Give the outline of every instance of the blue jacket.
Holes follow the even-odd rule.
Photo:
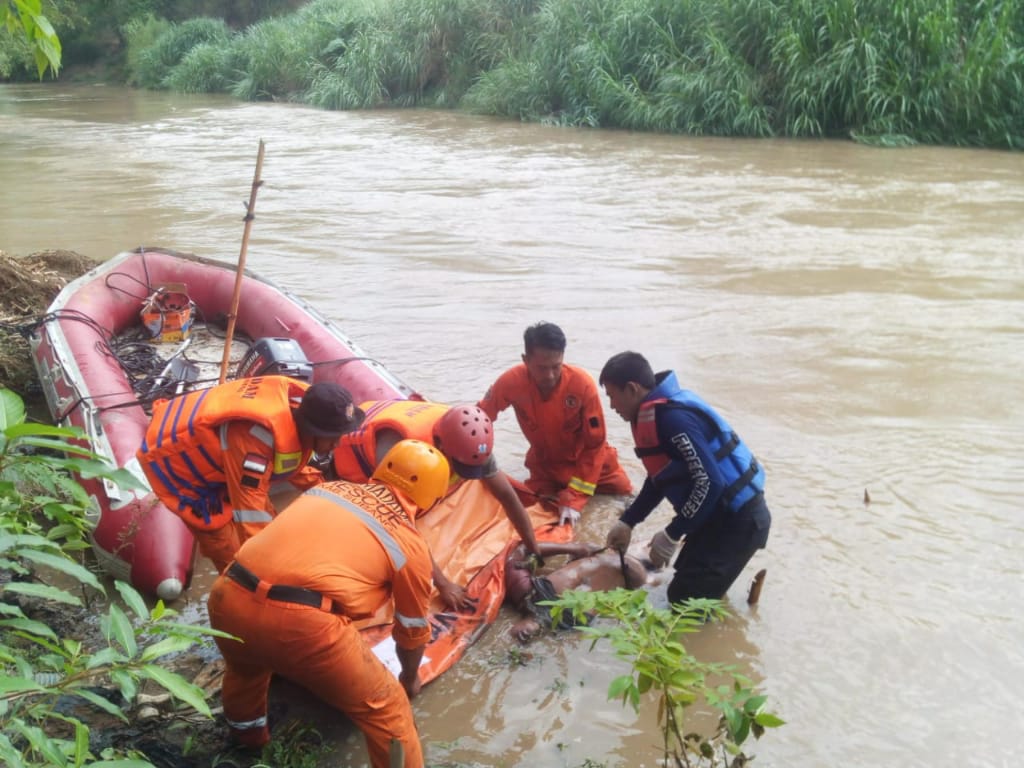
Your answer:
[[[750,450],[716,411],[693,392],[682,389],[674,372],[669,371],[657,374],[657,384],[641,405],[633,430],[637,453],[648,471],[648,476],[637,498],[621,518],[632,526],[644,520],[663,499],[667,498],[676,510],[676,516],[665,530],[675,539],[699,529],[712,514],[734,512],[763,491],[765,475]]]

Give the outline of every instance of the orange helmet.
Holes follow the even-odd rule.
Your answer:
[[[414,502],[422,513],[434,506],[446,493],[449,483],[450,471],[448,461],[439,450],[420,440],[408,439],[398,442],[385,454],[371,478],[401,491]]]
[[[483,476],[484,466],[491,457],[493,449],[493,432],[491,420],[477,405],[457,405],[450,408],[435,424],[433,430],[434,445],[445,454],[456,473],[466,479],[477,479]]]

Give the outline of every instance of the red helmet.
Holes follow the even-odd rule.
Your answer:
[[[475,479],[483,476],[484,466],[491,457],[493,448],[493,432],[491,420],[477,405],[458,405],[450,408],[435,424],[433,430],[434,445],[445,454],[455,472],[464,478]]]

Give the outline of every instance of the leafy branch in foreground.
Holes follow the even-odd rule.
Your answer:
[[[641,696],[653,690],[658,696],[658,721],[662,732],[664,762],[681,768],[697,765],[742,765],[751,760],[739,749],[749,735],[759,738],[766,729],[783,725],[784,721],[765,709],[767,697],[755,692],[752,682],[729,665],[702,662],[688,652],[682,636],[699,631],[708,621],[720,620],[728,615],[721,600],[692,599],[668,609],[657,609],[651,606],[645,591],[619,589],[611,592],[567,591],[556,600],[539,603],[551,607],[553,621],[556,625],[565,611],[580,619],[585,617],[615,619],[610,623],[590,623],[580,631],[592,638],[591,651],[602,638],[609,641],[617,656],[633,665],[631,673],[613,679],[609,685],[608,699],[620,698],[639,712]],[[700,700],[721,712],[717,731],[709,736],[685,731],[685,710]],[[711,683],[712,679],[725,680],[719,684]]]
[[[3,0],[0,4],[0,24],[5,25],[12,34],[20,34],[31,47],[40,80],[49,68],[55,76],[61,67],[61,42],[49,20],[42,12],[42,0]]]
[[[174,621],[177,614],[159,601],[151,610],[137,591],[123,582],[114,583],[125,608],[112,601],[99,623],[107,647],[89,649],[78,639],[60,636],[48,621],[54,605],[83,608],[83,598],[92,592],[107,597],[107,590],[92,571],[68,553],[86,548],[88,496],[66,473],[70,471],[107,478],[134,488],[137,484],[127,472],[110,468],[101,458],[81,446],[81,430],[25,423],[22,398],[9,390],[0,391],[0,663],[0,764],[14,768],[101,766],[131,768],[151,764],[106,750],[98,762],[90,750],[89,729],[67,706],[71,699],[126,722],[125,708],[133,703],[141,686],[152,681],[182,703],[210,717],[204,691],[156,662],[189,648],[204,637],[223,633]],[[64,586],[70,583],[82,593],[82,597]]]

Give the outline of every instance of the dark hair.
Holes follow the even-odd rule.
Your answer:
[[[529,354],[536,348],[564,352],[566,345],[566,338],[563,331],[555,324],[547,322],[540,322],[527,328],[524,335],[525,354]]]
[[[625,351],[612,356],[605,364],[599,376],[599,385],[610,384],[621,389],[629,382],[635,382],[645,389],[654,389],[656,382],[654,373],[649,363],[641,354],[630,351]]]

